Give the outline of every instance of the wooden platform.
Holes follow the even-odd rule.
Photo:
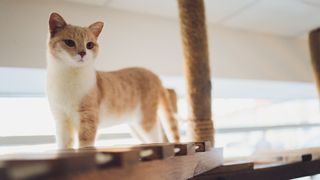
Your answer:
[[[196,176],[190,179],[199,180],[204,180],[208,179],[213,180],[215,179],[220,180],[238,179],[255,180],[257,179],[262,180],[278,180],[284,180],[320,174],[320,148],[306,148],[304,149],[300,149],[283,151],[267,152],[259,154],[255,156],[250,157],[246,158],[251,161],[246,163],[234,162],[230,162],[221,166]]]
[[[168,144],[151,144],[127,147],[90,149],[54,152],[50,152],[43,154],[16,154],[11,156],[1,157],[0,166],[0,179],[67,179],[146,179],[188,179],[205,172],[216,167],[221,166],[223,162],[222,149],[211,149],[207,142],[194,142],[192,143]]]
[[[219,180],[236,179],[260,180],[279,179],[283,180],[320,174],[320,148],[313,148],[298,150],[271,152],[258,155],[263,158],[257,159],[254,156],[250,157],[253,162],[242,162],[236,161],[223,163],[222,149],[216,148],[211,148],[208,142],[194,142],[190,143],[164,144],[147,144],[127,147],[107,148],[100,148],[98,149],[90,148],[79,150],[57,151],[38,154],[17,154],[0,157],[0,180],[17,179],[60,179],[83,180],[118,179],[141,180],[180,180],[185,179],[204,180],[215,179]]]
[[[302,162],[298,162],[287,164],[281,164],[266,166],[255,167],[253,163],[249,163],[232,165],[222,166],[192,178],[194,180],[234,180],[238,179],[253,180],[284,180],[320,174],[320,160],[312,160],[314,161]]]

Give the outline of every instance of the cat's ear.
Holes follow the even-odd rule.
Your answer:
[[[49,21],[49,25],[50,33],[51,37],[54,37],[55,34],[63,29],[67,24],[63,18],[57,13],[52,13],[50,16]]]
[[[98,37],[101,32],[104,25],[104,23],[99,21],[100,22],[96,22],[92,24],[88,27],[90,31],[94,34],[97,39]]]

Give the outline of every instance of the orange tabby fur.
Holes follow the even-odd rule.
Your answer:
[[[129,68],[117,71],[109,72],[103,72],[95,71],[93,67],[93,63],[98,53],[99,45],[98,47],[97,39],[103,27],[103,22],[98,22],[93,24],[88,27],[80,27],[66,24],[62,17],[56,13],[52,13],[49,20],[50,37],[48,45],[48,97],[53,114],[57,121],[57,140],[60,148],[72,148],[74,144],[74,140],[73,136],[77,133],[80,148],[94,145],[98,127],[106,121],[101,117],[112,117],[112,122],[105,122],[108,124],[118,124],[124,122],[116,119],[122,119],[123,114],[132,113],[140,119],[136,122],[125,122],[132,124],[133,132],[138,133],[137,136],[148,142],[163,142],[166,138],[163,133],[164,128],[168,136],[171,141],[178,142],[179,140],[178,126],[166,91],[163,87],[160,80],[154,73],[142,68]],[[158,111],[161,105],[167,121],[162,120],[159,124]],[[64,40],[74,40],[75,46],[70,47]],[[94,45],[93,49],[88,49],[88,42],[92,42]],[[85,55],[82,57],[79,53],[84,51]],[[151,137],[160,132],[159,137]],[[129,118],[135,119],[136,117],[129,116]]]

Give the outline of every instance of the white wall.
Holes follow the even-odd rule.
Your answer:
[[[100,38],[101,52],[97,64],[97,69],[110,70],[131,66],[141,66],[146,67],[162,75],[183,75],[183,60],[179,26],[178,21],[154,16],[149,16],[109,9],[102,7],[90,6],[50,0],[0,0],[0,52],[0,66],[19,67],[30,67],[45,68],[45,55],[48,21],[49,14],[54,11],[62,14],[68,22],[80,25],[88,25],[97,20],[105,20],[105,28]],[[227,28],[208,25],[208,30],[212,73],[214,77],[226,78],[262,79],[300,81],[313,81],[312,70],[309,61],[309,54],[306,40],[292,39],[282,37],[236,30]]]

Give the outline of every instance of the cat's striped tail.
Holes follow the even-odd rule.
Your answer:
[[[163,127],[166,134],[170,142],[179,142],[180,140],[180,136],[178,127],[178,123],[175,117],[175,115],[171,101],[171,100],[169,97],[168,90],[163,88],[162,89],[160,95],[160,110],[162,111],[161,114],[165,116],[161,119],[162,128]]]

